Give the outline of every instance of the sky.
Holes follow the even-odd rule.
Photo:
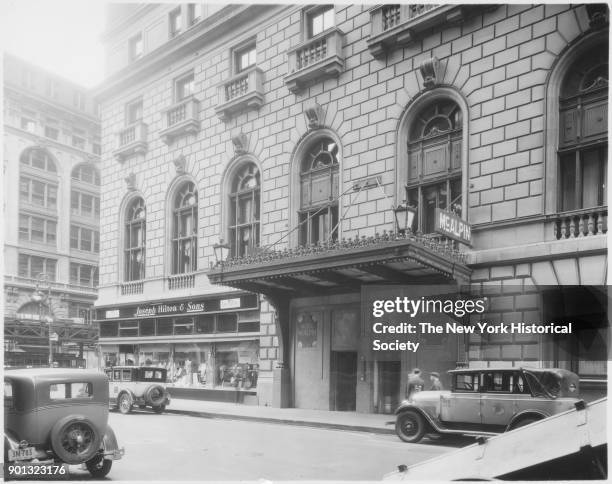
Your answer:
[[[101,83],[104,77],[104,53],[101,36],[104,30],[105,14],[104,2],[97,0],[0,0],[0,45],[3,50],[88,88],[94,87]]]

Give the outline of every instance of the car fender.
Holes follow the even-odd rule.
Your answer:
[[[513,425],[517,422],[524,418],[537,418],[538,420],[550,417],[550,415],[545,412],[539,410],[531,409],[526,409],[513,416],[513,417],[506,427],[505,431],[512,429]]]
[[[106,431],[103,437],[102,443],[102,447],[103,453],[105,459],[114,460],[121,459],[124,453],[124,449],[119,447],[116,436],[113,430],[110,425],[107,425]]]
[[[422,409],[418,407],[408,403],[402,404],[396,409],[395,413],[398,417],[405,412],[409,410],[415,411],[421,415],[431,427],[432,429],[436,431],[440,430],[430,415]]]

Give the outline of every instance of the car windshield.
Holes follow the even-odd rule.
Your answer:
[[[554,372],[550,371],[539,371],[535,372],[531,371],[525,371],[525,374],[532,390],[534,396],[546,396],[550,398],[557,398],[561,389],[561,376]]]

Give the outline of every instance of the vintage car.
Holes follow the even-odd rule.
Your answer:
[[[5,418],[4,457],[7,464],[38,466],[57,464],[84,464],[92,476],[98,478],[106,476],[111,469],[113,461],[121,458],[124,451],[118,447],[116,436],[108,423],[108,381],[106,375],[97,371],[81,370],[35,368],[18,370],[4,370],[4,406]]]
[[[418,442],[425,434],[444,434],[493,435],[517,428],[572,408],[578,400],[579,388],[579,379],[577,375],[569,371],[561,369],[495,368],[461,369],[451,370],[451,391],[423,391],[415,393],[396,409],[396,432],[400,439],[406,442]]]
[[[104,369],[109,379],[109,404],[116,407],[123,414],[130,413],[134,405],[142,409],[149,407],[156,413],[162,413],[170,402],[170,396],[166,387],[167,369],[158,367],[138,366],[116,366]]]

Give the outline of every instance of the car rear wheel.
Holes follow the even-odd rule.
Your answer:
[[[155,406],[153,407],[153,411],[158,414],[159,414],[163,413],[166,407],[166,406],[162,404],[163,405]]]
[[[132,408],[132,402],[131,397],[126,393],[124,393],[119,396],[118,403],[118,407],[119,411],[123,414],[127,414],[131,412]]]
[[[97,478],[102,478],[106,476],[110,471],[112,467],[113,461],[111,460],[105,459],[100,455],[99,455],[86,462],[86,466],[88,470],[92,477]]]
[[[85,462],[93,457],[100,447],[102,439],[102,437],[92,422],[83,417],[68,417],[57,422],[52,429],[51,434],[51,445],[53,450],[60,460],[68,464],[79,464]]]
[[[398,415],[395,426],[396,432],[400,439],[409,443],[415,443],[422,439],[426,431],[424,418],[420,414],[414,411],[408,410]]]

